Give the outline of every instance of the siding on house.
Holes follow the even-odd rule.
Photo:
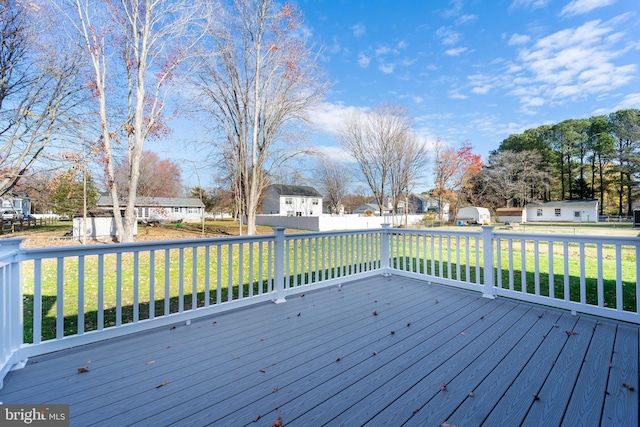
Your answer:
[[[155,219],[169,221],[197,222],[201,221],[204,210],[204,205],[199,199],[193,198],[178,198],[144,197],[137,197],[135,204],[137,211],[137,218],[141,220]],[[113,208],[113,204],[109,196],[100,196],[96,207],[106,209]]]
[[[540,221],[545,222],[598,222],[598,200],[565,200],[563,201],[556,201],[533,203],[526,204],[527,221],[532,222]]]
[[[306,186],[285,185],[281,184],[269,185],[265,191],[263,197],[263,214],[268,215],[293,216],[319,216],[322,214],[323,204],[322,195],[312,187]]]

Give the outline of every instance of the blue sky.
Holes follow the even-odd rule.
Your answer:
[[[307,40],[322,52],[320,63],[332,85],[325,101],[313,114],[317,131],[309,135],[309,143],[337,159],[347,159],[334,134],[350,110],[370,109],[387,100],[407,107],[414,119],[414,131],[430,144],[437,138],[455,147],[468,140],[484,160],[507,136],[544,124],[556,123],[569,118],[584,118],[625,108],[640,108],[640,0],[292,0],[304,14],[302,33]],[[183,179],[188,186],[211,186],[211,163],[203,160],[211,148],[192,145],[181,150],[190,159],[183,162]],[[196,141],[204,136],[192,125],[178,126],[189,130],[186,135],[178,130],[173,138],[154,147],[160,156],[179,161],[175,148],[176,139]],[[427,164],[418,191],[429,190],[432,174]],[[198,174],[194,172],[196,164],[200,165]]]
[[[322,65],[333,85],[326,100],[314,116],[321,131],[311,138],[314,143],[337,155],[339,151],[333,132],[348,112],[355,108],[369,109],[384,101],[399,103],[408,108],[414,118],[414,130],[431,142],[437,137],[454,147],[468,140],[484,158],[508,135],[545,124],[606,113],[624,108],[640,108],[640,0],[360,0],[297,0],[297,4],[304,14],[304,30],[309,40],[322,47]]]

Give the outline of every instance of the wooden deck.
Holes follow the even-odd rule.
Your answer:
[[[157,426],[162,425],[271,426],[280,416],[285,426],[390,425],[437,426],[445,422],[456,426],[505,425],[561,426],[591,425],[638,426],[638,365],[639,327],[501,299],[483,299],[478,294],[403,278],[379,276],[294,296],[282,304],[266,303],[200,320],[34,358],[24,369],[10,373],[0,394],[1,403],[65,403],[71,405],[71,425]]]

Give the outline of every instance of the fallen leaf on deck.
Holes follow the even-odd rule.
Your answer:
[[[465,336],[466,334],[464,331],[460,333],[460,335]]]
[[[420,408],[416,409],[411,413],[414,415],[421,410],[420,409]]]
[[[439,426],[442,427],[456,427],[455,425],[447,423],[443,423]]]
[[[297,317],[300,317],[301,316],[301,312],[300,311],[297,315]]]
[[[212,324],[213,325],[217,324],[217,321],[213,321]]]
[[[266,373],[266,369],[263,368],[259,370],[261,371],[259,372]]]
[[[373,351],[373,355],[376,356],[378,354],[377,351]]]
[[[77,373],[80,374],[90,372],[89,368],[85,367],[82,367],[77,369]]]
[[[373,313],[373,316],[377,316],[378,314],[377,310],[376,312],[375,310]]]
[[[407,327],[410,327],[411,325],[410,321],[408,324],[407,322]]]
[[[443,383],[441,387],[441,391],[447,391],[447,387],[446,383]]]
[[[155,387],[156,389],[157,387],[157,389],[167,385],[169,384],[169,381],[164,381],[163,383]]]
[[[566,331],[566,334],[569,336],[573,335],[577,335],[578,333],[572,330],[570,331]]]
[[[395,334],[395,331],[391,330],[393,331],[390,331],[390,334],[393,335]]]
[[[256,417],[253,421],[254,423],[260,420],[261,416],[262,415],[258,415],[257,418]]]
[[[613,367],[612,366],[612,362],[613,361],[609,360],[609,368]]]
[[[155,362],[155,360],[152,360],[145,363],[147,365],[154,364]]]
[[[273,422],[272,427],[282,427],[283,425],[281,416],[279,416],[277,420]]]
[[[627,383],[622,383],[623,387],[624,387],[630,391],[634,391],[634,387]]]
[[[436,298],[435,303],[436,304],[440,303],[439,302]]]
[[[482,316],[481,315],[480,320],[484,320],[484,316]]]
[[[540,400],[539,396],[535,393],[532,393],[532,395],[534,399],[534,401],[539,400]]]
[[[275,387],[273,390],[273,393],[275,393],[279,391],[279,387]]]
[[[176,326],[173,326],[169,329],[172,330],[176,329]]]
[[[302,294],[301,297],[304,297],[306,295]]]
[[[469,393],[469,397],[474,397],[475,395],[473,391]]]
[[[339,356],[336,360],[336,362],[340,362],[341,360],[341,359]]]

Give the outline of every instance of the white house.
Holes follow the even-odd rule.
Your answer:
[[[291,216],[320,216],[322,213],[322,195],[312,187],[306,186],[286,185],[280,184],[273,184],[266,188],[263,197],[262,207],[263,214],[268,215]]]
[[[470,206],[468,207],[464,207],[459,209],[456,216],[456,221],[457,219],[459,225],[470,224],[489,224],[491,219],[489,209],[482,207],[474,207]]]
[[[31,201],[27,193],[21,192],[17,192],[15,193],[10,193],[0,198],[0,203],[2,208],[11,208],[15,210],[21,217],[29,215],[31,212]]]
[[[153,220],[172,222],[201,222],[204,212],[204,205],[201,200],[194,198],[173,198],[151,197],[136,197],[135,206],[137,210],[137,217],[140,221]],[[101,196],[97,203],[97,207],[105,209],[113,208],[111,197],[107,196]]]
[[[530,203],[526,205],[527,221],[532,222],[538,221],[549,222],[598,222],[598,200],[572,200],[541,202]]]

